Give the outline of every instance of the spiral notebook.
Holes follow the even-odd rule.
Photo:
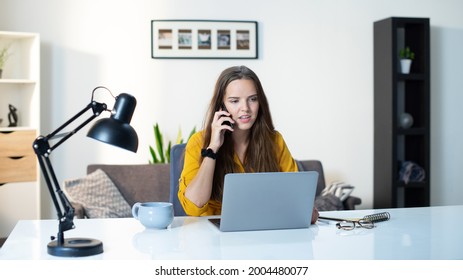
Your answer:
[[[220,219],[208,219],[218,226],[221,231],[240,231],[306,228],[310,226],[318,178],[318,173],[314,171],[307,171],[305,172],[278,172],[256,173],[240,173],[226,174],[224,182],[224,189],[222,203],[222,212]]]
[[[382,213],[378,213],[367,215],[361,218],[340,218],[328,217],[320,216],[319,219],[321,220],[340,221],[353,221],[366,220],[375,223],[386,221],[390,220],[390,214],[387,212],[380,212]]]

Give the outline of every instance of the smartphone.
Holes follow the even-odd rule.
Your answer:
[[[231,127],[233,130],[233,126],[234,127],[232,123],[228,121],[225,121],[222,123]],[[222,104],[222,110],[228,112],[228,110],[226,108],[224,104]]]

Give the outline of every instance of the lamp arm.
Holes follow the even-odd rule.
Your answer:
[[[76,133],[86,125],[106,110],[107,105],[103,103],[99,103],[92,100],[87,106],[53,132],[46,136],[39,136],[33,143],[33,148],[37,156],[41,170],[48,188],[59,219],[58,244],[64,244],[64,231],[72,229],[75,227],[73,222],[74,216],[74,209],[59,184],[49,157],[52,151]],[[70,132],[59,135],[57,134],[76,120],[91,108],[94,114]],[[52,146],[50,146],[49,140],[57,137],[62,137],[62,139]]]
[[[99,103],[95,101],[91,101],[87,106],[66,122],[54,131],[45,137],[48,139],[50,139],[62,137],[63,138],[54,145],[49,148],[48,154],[76,133],[104,111],[107,109],[107,105],[103,103]],[[57,134],[85,113],[85,112],[92,108],[93,115],[90,117],[80,125],[73,130],[64,134]]]
[[[49,157],[37,155],[41,170],[42,170],[43,176],[46,182],[54,205],[57,212],[59,223],[59,228],[57,238],[59,244],[64,244],[64,231],[72,229],[75,227],[73,222],[74,214],[74,209],[72,205],[60,187],[58,182]]]

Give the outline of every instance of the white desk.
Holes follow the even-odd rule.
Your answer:
[[[65,232],[65,237],[84,237],[95,238],[103,241],[104,253],[94,256],[78,259],[97,259],[114,260],[137,259],[199,259],[203,260],[218,259],[310,259],[333,260],[349,259],[356,260],[381,259],[459,259],[463,259],[463,206],[454,206],[374,210],[341,211],[335,212],[321,212],[323,216],[351,218],[379,212],[388,211],[392,218],[386,222],[377,223],[375,229],[364,229],[358,228],[352,231],[345,231],[337,229],[334,224],[319,222],[306,229],[222,233],[204,217],[176,217],[168,230],[147,230],[134,218],[116,219],[99,219],[75,220],[76,229]],[[21,259],[60,259],[47,254],[47,245],[52,235],[56,235],[58,224],[57,220],[23,220],[18,223],[0,251],[0,259],[16,260]]]

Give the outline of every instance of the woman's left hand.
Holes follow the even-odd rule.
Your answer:
[[[311,223],[314,224],[316,223],[319,217],[319,213],[317,209],[314,207],[313,209]]]

